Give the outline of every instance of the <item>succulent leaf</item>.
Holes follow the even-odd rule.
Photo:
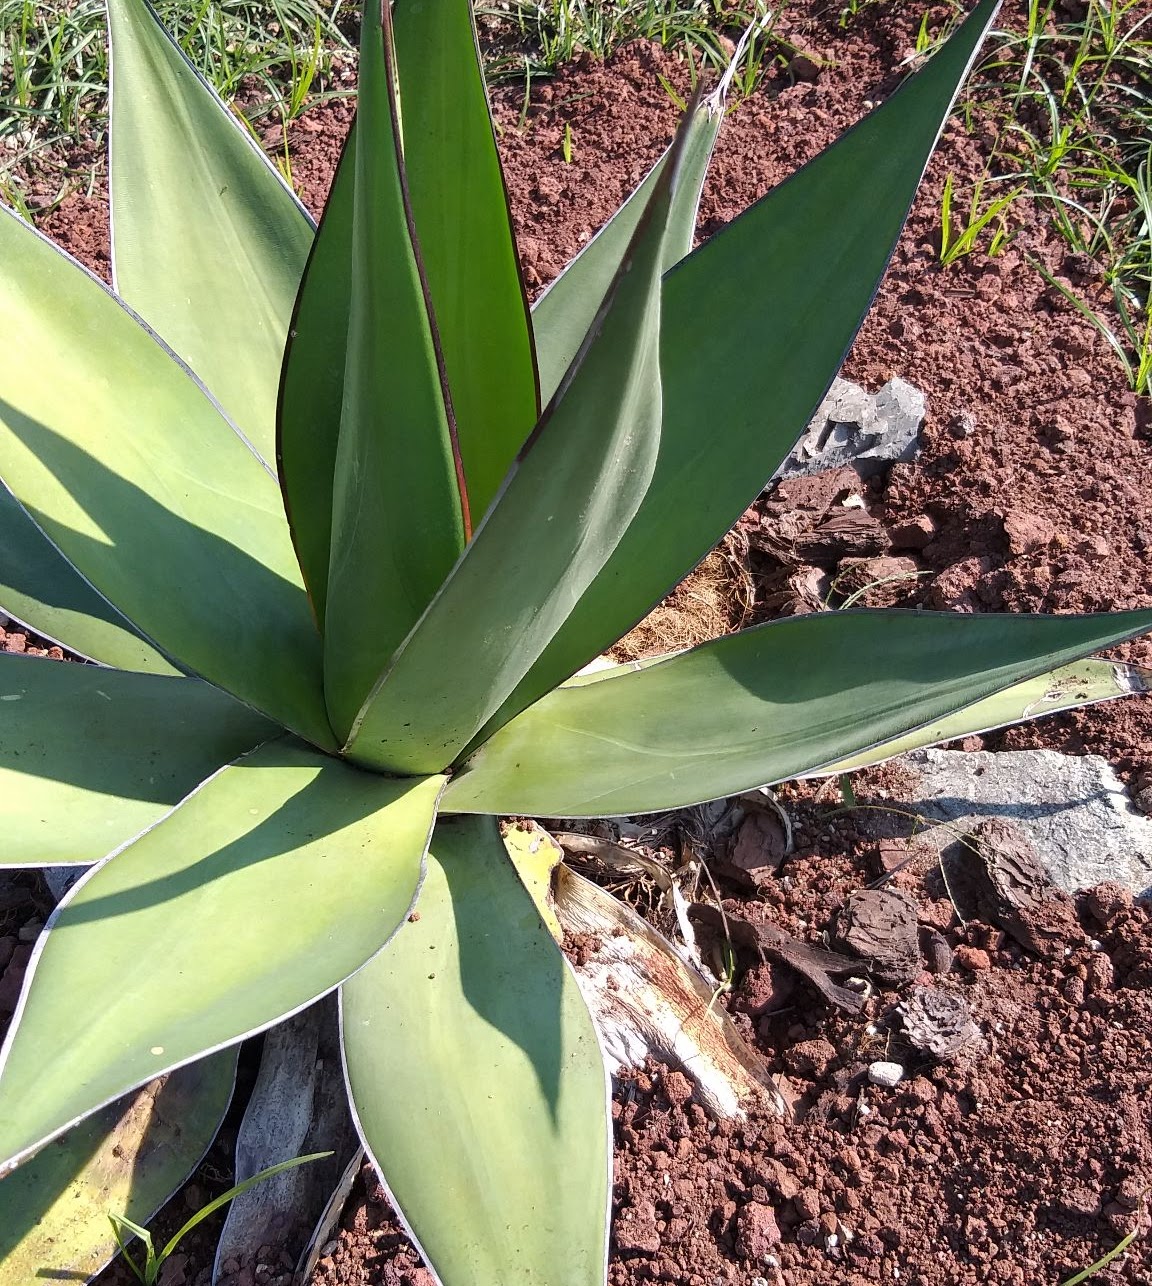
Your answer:
[[[389,5],[370,3],[363,8],[353,200],[350,309],[342,413],[334,465],[331,549],[325,605],[325,693],[333,726],[344,739],[383,666],[426,608],[462,550],[468,526],[468,509],[438,343],[412,225],[401,150]]]
[[[95,1113],[0,1182],[4,1218],[0,1225],[0,1286],[20,1286],[46,1279],[87,1281],[114,1257],[118,1249],[108,1217],[110,1210],[145,1225],[190,1176],[214,1141],[232,1096],[238,1054],[235,1047],[194,1062]]]
[[[395,39],[403,123],[403,150],[412,208],[444,358],[472,518],[476,522],[484,515],[539,415],[535,367],[528,311],[473,26],[471,0],[440,0],[436,3],[402,0],[394,6]]]
[[[891,611],[845,611],[787,618],[719,639],[645,667],[558,689],[504,727],[463,766],[446,789],[442,810],[564,817],[634,814],[685,806],[813,772],[937,721],[1024,681],[1152,628],[1152,611],[1076,616],[949,614]]]
[[[725,535],[786,456],[831,383],[874,296],[952,101],[996,12],[998,0],[984,0],[941,51],[876,111],[679,264],[664,279],[661,366],[665,383],[665,413],[654,477],[643,503],[608,563],[572,611],[571,616],[489,726],[490,731],[587,664],[628,630]]]
[[[0,695],[4,717],[0,751],[0,796],[4,801],[4,843],[0,866],[93,864],[158,821],[203,780],[229,762],[280,733],[280,728],[198,679],[124,672],[0,653]]]
[[[284,738],[221,770],[147,833],[84,876],[58,906],[37,943],[11,1029],[0,1053],[0,1173],[99,1108],[155,1077],[264,1029],[333,989],[379,951],[411,909],[419,884],[442,779],[396,781],[359,771]]]
[[[0,609],[33,631],[90,660],[128,670],[171,675],[179,671],[141,636],[135,627],[86,582],[48,540],[7,489],[0,482]]]
[[[455,1286],[528,1286],[542,1282],[594,1286],[604,1280],[611,1148],[606,1076],[595,1030],[571,971],[514,869],[492,819],[468,818],[437,825],[417,920],[403,925],[394,944],[341,988],[342,1027],[349,1087],[363,1140],[422,1251],[440,1280]]]
[[[672,151],[671,146],[615,214],[538,298],[532,310],[532,324],[540,374],[541,396],[546,403],[553,396],[589,330]],[[670,269],[691,250],[700,198],[711,157],[724,117],[724,94],[719,89],[694,105],[686,122],[680,176],[669,214],[664,250],[664,270]]]
[[[353,759],[386,771],[412,772],[437,771],[449,765],[519,681],[612,553],[647,490],[659,443],[662,403],[659,366],[660,288],[665,233],[678,178],[675,157],[657,183],[621,267],[581,350],[466,550],[426,612],[381,675],[352,728],[345,752]]]
[[[0,477],[66,559],[161,652],[318,745],[334,746],[323,704],[320,639],[309,612],[275,480],[186,369],[103,285],[15,216],[0,207],[0,311],[9,325],[0,353]]]
[[[117,292],[190,366],[267,463],[274,461],[275,409],[282,354],[300,278],[313,236],[313,223],[249,132],[191,65],[145,0],[107,0],[112,78],[110,121],[110,186],[113,276]]]

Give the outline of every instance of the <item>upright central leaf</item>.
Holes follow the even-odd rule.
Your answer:
[[[355,154],[351,260],[351,294],[343,402],[333,482],[331,549],[324,621],[326,696],[334,727],[345,736],[382,667],[422,613],[461,552],[464,541],[462,501],[448,405],[435,333],[413,234],[401,154],[388,3],[364,7]]]
[[[421,250],[451,388],[464,473],[474,520],[483,516],[539,415],[528,307],[522,288],[506,195],[473,31],[471,0],[400,0],[393,9],[403,111],[404,157]]]
[[[347,748],[350,757],[386,771],[408,773],[449,765],[512,690],[547,645],[613,551],[647,492],[658,452],[662,414],[660,365],[660,284],[667,224],[678,175],[682,130],[677,151],[668,162],[583,347],[461,560],[377,685],[353,727]]]

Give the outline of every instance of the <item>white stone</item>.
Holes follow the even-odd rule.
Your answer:
[[[905,1069],[901,1064],[880,1060],[870,1064],[868,1068],[868,1077],[871,1083],[890,1089],[895,1087],[903,1078]]]

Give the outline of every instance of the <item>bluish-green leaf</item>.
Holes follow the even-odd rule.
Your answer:
[[[665,383],[665,412],[659,457],[646,499],[610,562],[575,607],[568,622],[488,727],[493,728],[570,676],[627,631],[715,545],[749,505],[790,450],[830,385],[874,296],[953,98],[997,9],[997,0],[985,0],[938,54],[873,114],[674,268],[664,280],[661,366]]]
[[[342,413],[335,463],[330,563],[325,611],[325,689],[332,725],[345,738],[384,665],[424,610],[463,549],[466,502],[462,496],[433,323],[411,233],[400,155],[390,49],[390,6],[369,3],[363,10],[356,130],[350,311]]]
[[[584,348],[471,542],[423,617],[383,673],[351,730],[349,756],[389,772],[437,771],[450,764],[511,691],[562,624],[574,604],[607,561],[646,493],[659,444],[662,399],[658,355],[660,324],[659,296],[665,228],[676,186],[676,163],[667,166]]]
[[[182,366],[104,286],[12,214],[0,209],[0,313],[6,320],[5,342],[0,347],[0,477],[52,541],[91,584],[165,654],[320,746],[333,745],[323,703],[320,641],[302,586],[276,480]]]
[[[232,1095],[238,1053],[232,1048],[183,1067],[168,1077],[106,1107],[53,1142],[0,1183],[0,1286],[26,1286],[44,1280],[87,1281],[115,1256],[117,1248],[108,1214],[114,1211],[144,1226],[194,1171],[215,1138]]]
[[[362,1138],[438,1279],[453,1286],[597,1286],[604,1280],[611,1152],[606,1077],[594,1028],[570,969],[508,859],[493,819],[458,819],[437,825],[417,919],[404,925],[390,947],[340,989],[347,1076]]]
[[[1099,649],[1152,629],[1152,611],[1076,616],[848,611],[789,618],[732,635],[639,669],[560,688],[501,729],[452,779],[443,803],[443,810],[548,816],[631,814],[684,806],[812,772],[892,739]]]
[[[537,300],[532,310],[532,326],[537,354],[542,400],[550,400],[583,342],[618,268],[672,149],[668,150],[605,226],[589,242]],[[724,93],[718,90],[693,107],[687,129],[680,178],[670,213],[664,251],[664,268],[669,269],[691,251],[700,197],[715,143],[724,119]]]
[[[472,519],[482,518],[537,419],[539,408],[527,302],[523,291],[505,191],[473,29],[471,0],[403,0],[393,8],[403,127],[403,147],[413,214],[443,353]],[[593,315],[611,280],[611,272],[593,306]]]
[[[284,500],[295,548],[316,620],[324,628],[331,549],[334,474],[344,394],[346,348],[350,305],[355,161],[355,129],[354,125],[343,149],[303,277],[284,357],[277,413],[277,460]]]
[[[199,679],[133,673],[0,653],[0,832],[4,837],[0,866],[70,865],[96,862],[156,822],[214,771],[281,732],[279,728]]]
[[[123,669],[169,675],[179,672],[154,648],[141,637],[131,624],[87,584],[47,539],[5,487],[0,484],[0,609],[37,633],[89,659]]]
[[[313,235],[312,222],[254,139],[183,56],[145,0],[108,0],[112,85],[110,116],[110,185],[113,275],[117,291],[195,371],[267,463],[274,459],[275,407],[282,353],[294,300]]]
[[[264,746],[218,773],[146,834],[83,877],[54,912],[34,951],[18,1008],[0,1056],[0,1172],[97,1109],[155,1077],[267,1027],[336,987],[376,953],[407,915],[415,898],[442,780],[402,780],[366,774],[287,739]]]

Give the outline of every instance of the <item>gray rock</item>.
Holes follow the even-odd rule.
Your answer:
[[[1097,756],[1070,756],[1047,750],[970,753],[932,749],[913,752],[902,761],[920,775],[918,798],[912,807],[928,819],[952,824],[953,829],[967,830],[985,818],[1004,818],[1027,832],[1055,883],[1069,892],[1111,880],[1124,884],[1138,896],[1152,896],[1152,820],[1136,811],[1122,783],[1104,759]]]
[[[920,430],[927,410],[924,394],[900,378],[893,378],[874,395],[854,383],[837,378],[794,450],[775,475],[774,480],[807,475],[846,465],[853,467],[863,479],[876,475],[893,462],[913,460],[918,450]]]

